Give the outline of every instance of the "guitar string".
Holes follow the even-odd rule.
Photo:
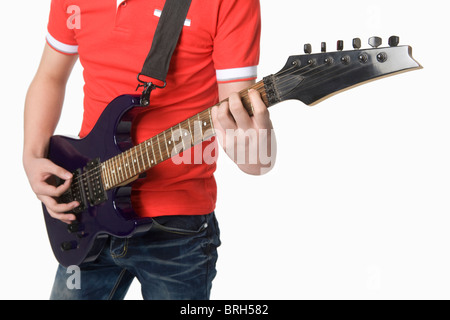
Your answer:
[[[321,73],[327,71],[327,75],[326,73],[327,79],[325,80],[329,81],[337,78],[347,73],[364,67],[363,65],[353,65],[345,70],[344,72],[338,72],[341,71],[341,70],[338,65],[333,65],[334,68],[323,70],[315,74],[314,75],[314,76],[317,81],[306,83],[305,86],[302,86],[302,90],[305,90],[318,85],[322,83],[325,75],[324,75],[320,77],[316,77]],[[307,70],[309,71],[307,72],[314,71],[320,67],[324,66],[328,66],[326,64],[325,65],[321,65],[318,67]],[[286,86],[282,86],[280,90],[284,90],[282,89],[287,87]],[[335,72],[336,76],[332,76],[330,78],[330,74],[333,75]],[[306,72],[302,74],[302,75],[306,74]],[[288,81],[284,81],[283,83],[287,82]]]
[[[281,80],[277,82],[277,86],[281,91],[289,85],[284,85],[292,80],[287,77],[295,73],[301,72],[312,65],[308,64],[298,69],[298,65],[295,65],[274,75],[275,77],[285,78],[285,80]],[[75,177],[73,183],[79,184],[88,180],[88,179],[96,176],[96,178],[101,177],[102,170],[100,165],[96,167],[88,170],[80,175]],[[142,163],[144,168],[146,167],[143,157],[137,156],[137,159],[134,159],[131,155],[130,151],[130,158],[126,154],[126,160],[129,165],[129,160],[138,161],[140,164],[139,158],[142,158]],[[323,64],[313,68],[311,68],[298,75],[302,76],[308,73],[329,65]],[[125,179],[118,178],[114,179],[119,181],[117,185],[126,181],[134,177],[132,176]],[[310,87],[317,84],[323,80],[319,80],[319,81],[307,84],[309,88]],[[116,156],[103,162],[103,164],[113,161],[118,156]],[[132,148],[137,148],[149,140],[155,138],[153,137],[141,143]],[[146,154],[149,151],[146,145]],[[333,79],[337,77],[333,77],[328,79]],[[159,163],[160,162],[156,162],[155,165]],[[129,152],[128,150],[123,153]]]
[[[322,76],[314,82],[306,83],[305,86],[302,86],[302,90],[306,90],[322,83],[325,76],[327,77],[326,80],[329,81],[336,79],[350,72],[354,71],[363,67],[364,66],[360,66],[356,65],[356,67],[354,66],[351,68],[345,69],[342,73],[341,71],[340,73],[341,69],[332,70],[331,72],[327,72],[327,74]],[[333,77],[333,73],[335,74]]]
[[[277,81],[277,87],[280,91],[281,90],[285,88],[291,84],[287,84],[286,86],[282,86],[286,83],[291,81],[291,79],[287,78],[283,81]],[[299,76],[303,76],[308,73],[315,70],[323,67],[328,65],[319,65],[319,66],[307,70],[306,72],[299,74]],[[310,65],[308,65],[304,67],[289,74],[281,76],[281,78],[287,77],[299,71],[308,67],[310,67]],[[278,76],[277,74],[274,76]]]

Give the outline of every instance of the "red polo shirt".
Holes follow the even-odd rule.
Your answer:
[[[260,21],[259,0],[193,0],[179,42],[173,56],[165,89],[153,91],[151,99],[151,107],[135,120],[133,135],[136,143],[140,143],[218,102],[217,83],[256,79],[256,67],[259,61]],[[86,136],[94,126],[101,113],[110,101],[121,94],[136,93],[136,78],[149,51],[154,33],[165,1],[161,0],[52,0],[48,29],[47,42],[54,49],[65,54],[77,54],[84,69],[84,111],[80,137]],[[168,160],[149,170],[146,178],[134,185],[132,198],[134,207],[140,215],[152,217],[163,215],[207,214],[215,209],[217,191],[214,176],[215,164],[177,164]],[[203,143],[203,149],[207,146],[215,140]]]

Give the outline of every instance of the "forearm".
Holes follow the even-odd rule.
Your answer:
[[[46,156],[48,143],[57,125],[61,112],[65,91],[65,83],[61,83],[55,79],[43,76],[37,76],[33,81],[30,86],[26,97],[24,115],[24,161],[28,158],[33,157],[38,158],[42,158]]]
[[[24,119],[24,159],[32,157],[40,158],[45,157],[49,140],[53,133],[58,123],[61,112],[64,99],[66,84],[74,65],[77,60],[77,56],[71,56],[60,54],[46,44],[38,70],[28,90],[25,102]]]

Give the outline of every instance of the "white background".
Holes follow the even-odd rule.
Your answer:
[[[386,40],[392,34],[400,35],[402,44],[414,46],[413,54],[425,69],[374,82],[338,95],[314,107],[308,107],[297,101],[283,103],[272,108],[271,112],[278,139],[278,156],[276,168],[266,176],[254,177],[244,175],[222,154],[216,176],[219,188],[217,214],[221,227],[223,244],[219,250],[218,274],[213,285],[212,299],[450,299],[449,252],[450,175],[448,77],[448,15],[441,1],[337,1],[261,0],[263,24],[259,78],[278,71],[290,55],[301,54],[304,43],[310,42],[317,53],[321,41],[327,41],[330,51],[338,39],[344,40],[349,50],[352,37],[368,38],[376,34]],[[0,299],[48,299],[56,266],[47,238],[39,202],[31,191],[21,165],[24,96],[37,67],[43,47],[50,0],[5,1],[0,12],[2,39],[0,54],[1,99],[2,103],[1,212]],[[65,107],[57,133],[75,135],[80,128],[82,100],[81,68],[78,64],[69,83]],[[134,282],[127,299],[140,299],[139,284]]]

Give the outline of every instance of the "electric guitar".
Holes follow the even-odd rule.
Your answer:
[[[133,210],[130,199],[132,182],[149,169],[187,149],[211,138],[214,134],[211,112],[211,107],[137,145],[133,144],[130,134],[133,119],[142,109],[139,95],[122,95],[113,100],[103,112],[89,135],[82,139],[75,139],[62,136],[52,136],[49,146],[48,158],[57,165],[73,173],[73,180],[69,190],[57,200],[61,203],[77,201],[81,204],[73,211],[78,221],[68,225],[51,217],[43,204],[44,217],[51,246],[57,260],[64,266],[76,265],[96,259],[110,235],[118,237],[130,237],[137,233],[148,231],[152,224],[152,219],[139,217]],[[339,92],[378,78],[422,68],[412,57],[412,48],[408,46],[398,46],[398,37],[393,36],[389,40],[389,47],[380,47],[381,39],[373,36],[369,41],[371,48],[361,50],[361,41],[357,38],[353,40],[353,50],[343,51],[343,41],[338,41],[338,50],[334,52],[326,52],[326,44],[322,43],[321,53],[312,54],[310,44],[304,46],[305,54],[289,57],[285,66],[277,73],[266,77],[251,88],[259,91],[264,102],[269,107],[286,100],[297,99],[308,105],[313,105]],[[249,114],[253,115],[247,89],[240,93],[245,108]],[[173,133],[181,131],[191,133],[188,139]]]

